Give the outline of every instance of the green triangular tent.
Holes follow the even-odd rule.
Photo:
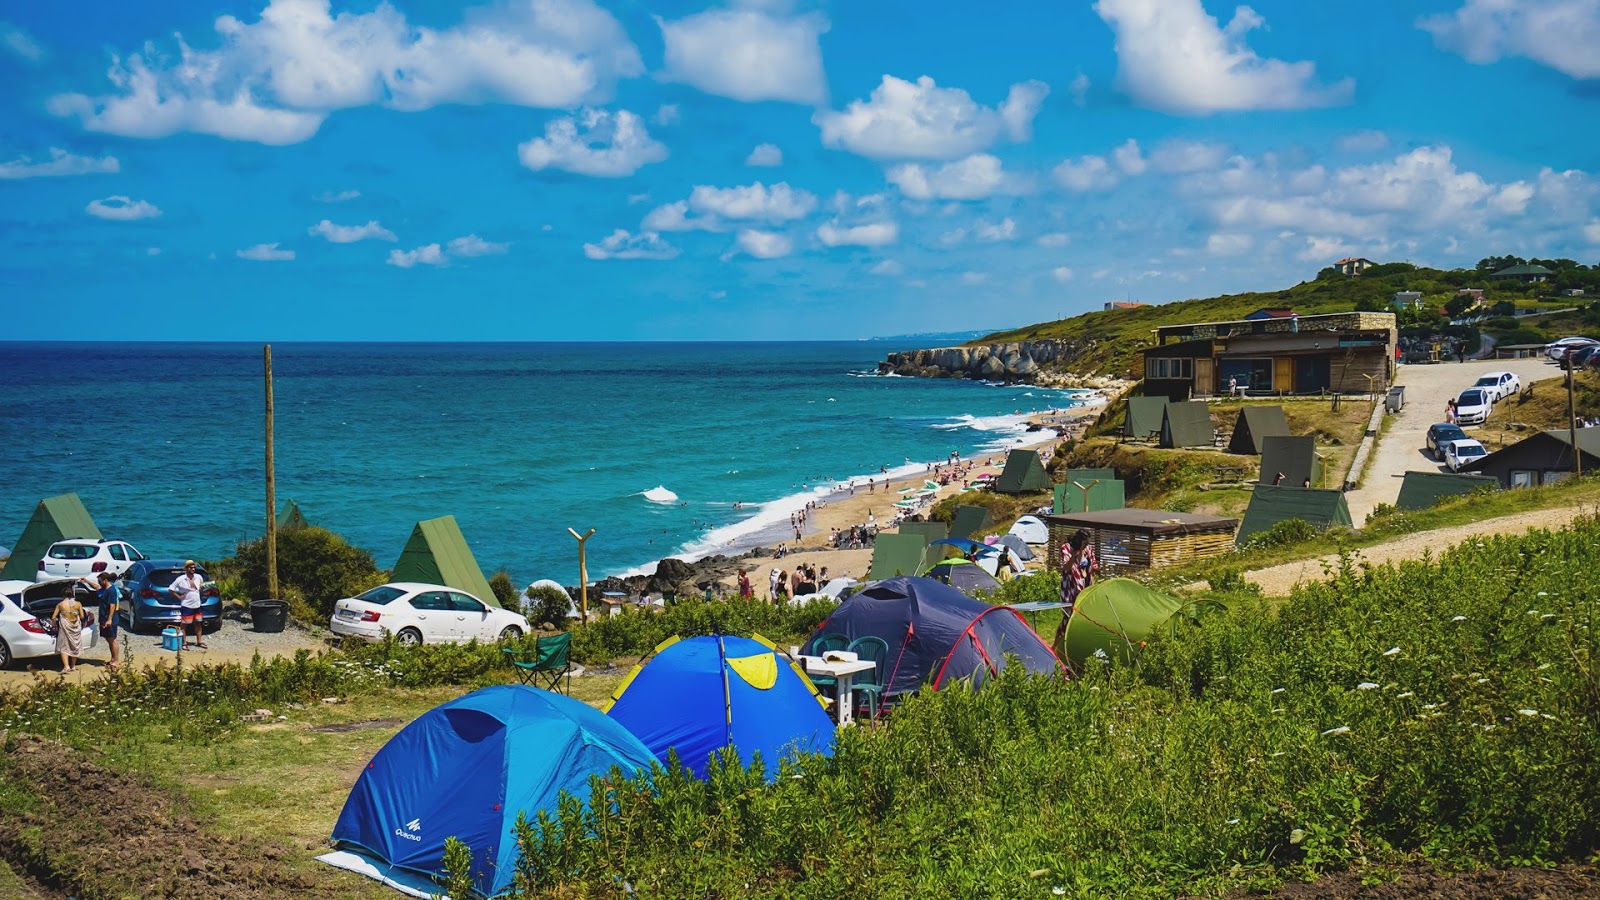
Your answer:
[[[102,534],[76,494],[70,493],[43,499],[37,506],[31,518],[13,547],[8,561],[0,573],[0,580],[18,580],[33,581],[37,572],[38,564],[51,544],[61,540],[74,539],[103,539]]]
[[[1215,437],[1215,431],[1212,425],[1208,405],[1201,401],[1183,401],[1166,404],[1161,430],[1160,446],[1164,448],[1212,447]]]
[[[924,521],[920,522],[902,522],[897,529],[902,534],[920,534],[926,539],[927,545],[920,566],[924,567],[944,557],[949,547],[945,545],[931,546],[932,541],[941,540],[950,536],[949,525],[941,521]]]
[[[1087,661],[1099,651],[1114,662],[1131,663],[1137,659],[1144,643],[1152,633],[1186,605],[1175,597],[1153,591],[1139,582],[1124,578],[1110,578],[1091,585],[1078,596],[1065,636],[1065,651],[1068,658],[1078,664]]]
[[[1314,436],[1300,436],[1269,436],[1264,441],[1258,482],[1262,484],[1273,485],[1279,472],[1284,474],[1282,485],[1301,487],[1308,477],[1314,487],[1322,480],[1322,462],[1316,453]]]
[[[418,522],[391,574],[390,580],[396,582],[418,582],[444,585],[464,591],[491,605],[500,605],[483,575],[453,515]]]
[[[1161,431],[1165,408],[1169,402],[1166,397],[1129,397],[1123,432],[1123,438],[1146,439]]]
[[[1005,466],[998,478],[994,480],[992,490],[996,492],[1013,494],[1034,491],[1050,490],[1051,483],[1037,450],[1026,450],[1012,450],[1008,454]]]
[[[994,528],[996,524],[989,510],[985,507],[972,505],[962,505],[957,507],[953,515],[949,533],[950,537],[963,538],[977,540],[976,535]]]
[[[1126,508],[1125,482],[1112,478],[1103,480],[1072,480],[1065,484],[1054,485],[1054,499],[1052,512],[1057,515],[1088,512],[1096,512]]]
[[[1499,479],[1489,476],[1410,471],[1406,473],[1395,505],[1402,510],[1419,510],[1432,507],[1444,498],[1464,495],[1480,487],[1499,489]]]
[[[1300,519],[1321,530],[1336,526],[1352,527],[1352,521],[1344,494],[1337,490],[1294,487],[1286,485],[1277,486],[1261,484],[1254,487],[1251,499],[1235,541],[1241,543],[1251,536],[1269,529],[1278,523],[1290,519]]]
[[[289,499],[283,505],[276,518],[276,527],[279,532],[309,527],[309,523],[303,515],[298,505],[293,499]]]
[[[870,582],[904,575],[914,575],[922,570],[924,554],[928,548],[926,535],[917,533],[879,533],[874,542],[872,562],[868,578]]]
[[[1232,433],[1228,449],[1230,453],[1258,455],[1262,453],[1264,439],[1275,436],[1291,436],[1282,406],[1264,407],[1246,407],[1241,410]]]

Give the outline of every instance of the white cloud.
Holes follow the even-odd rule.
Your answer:
[[[1063,161],[1052,170],[1052,174],[1056,181],[1064,187],[1077,192],[1102,191],[1111,189],[1119,183],[1120,178],[1105,158],[1097,155],[1087,155],[1074,160]]]
[[[370,105],[414,112],[442,104],[496,102],[542,108],[566,108],[607,100],[615,81],[642,73],[640,57],[616,19],[589,0],[530,0],[525,4],[475,12],[466,23],[441,30],[412,24],[395,7],[382,3],[370,12],[331,14],[329,0],[271,0],[254,23],[225,14],[214,22],[220,45],[214,50],[197,50],[179,38],[176,59],[148,43],[138,52],[113,58],[107,75],[115,92],[95,97],[74,93],[52,97],[47,107],[56,115],[76,117],[86,129],[136,137],[161,137],[183,131],[268,144],[290,144],[308,139],[331,111]]]
[[[351,243],[370,239],[383,240],[393,242],[399,240],[394,233],[382,227],[377,220],[372,220],[363,225],[336,225],[326,218],[307,230],[311,235],[323,237],[333,243]]]
[[[961,227],[957,227],[941,234],[938,239],[938,243],[942,246],[951,247],[956,246],[962,243],[967,239],[969,232],[967,228]]]
[[[1592,244],[1600,244],[1600,219],[1595,219],[1583,227],[1583,234],[1586,240]]]
[[[50,159],[36,162],[25,156],[6,163],[0,163],[0,180],[83,175],[87,174],[116,173],[120,171],[119,161],[114,157],[108,156],[97,158],[74,155],[58,147],[49,149]]]
[[[337,192],[327,191],[317,195],[313,198],[319,202],[328,203],[342,203],[359,198],[361,194],[359,191],[351,189]]]
[[[770,259],[788,256],[793,250],[793,242],[788,236],[778,233],[761,231],[754,229],[742,229],[737,233],[736,240],[738,248],[751,256],[762,259]]]
[[[753,9],[709,10],[674,21],[658,20],[665,45],[663,78],[689,84],[707,93],[748,102],[774,100],[810,104],[824,103],[827,91],[818,36],[829,29],[828,19],[816,14],[784,19]]]
[[[1528,203],[1536,193],[1535,185],[1520,180],[1503,186],[1490,197],[1488,205],[1491,210],[1502,215],[1520,215],[1526,212]]]
[[[989,274],[984,272],[968,271],[961,274],[960,280],[963,285],[974,286],[986,283],[989,279]]]
[[[407,251],[396,249],[389,252],[387,259],[387,264],[406,269],[412,268],[418,265],[443,266],[447,264],[447,258],[438,243],[432,243]]]
[[[1297,109],[1343,104],[1352,101],[1355,83],[1347,78],[1326,87],[1316,83],[1315,63],[1263,59],[1243,43],[1247,33],[1265,23],[1249,6],[1239,6],[1225,29],[1202,8],[1201,0],[1098,0],[1093,8],[1115,32],[1119,85],[1140,104],[1167,112],[1183,114],[1207,114],[1222,111],[1269,109]]]
[[[98,218],[119,221],[131,221],[157,217],[162,214],[161,210],[146,200],[133,200],[126,196],[118,195],[92,201],[86,207],[87,213]]]
[[[33,63],[41,62],[46,54],[43,47],[30,35],[18,27],[5,22],[0,22],[0,47],[26,62]]]
[[[681,120],[680,109],[677,104],[661,104],[651,119],[653,124],[665,127],[675,125]]]
[[[872,266],[869,270],[871,274],[883,276],[897,276],[903,274],[905,268],[898,262],[891,259],[885,259]]]
[[[985,242],[992,242],[1011,241],[1016,235],[1016,225],[1014,220],[1008,217],[997,223],[979,223],[975,230],[975,234],[978,240]]]
[[[1253,245],[1253,240],[1249,235],[1235,234],[1212,234],[1207,238],[1206,249],[1207,253],[1218,256],[1233,256],[1240,255],[1249,251]]]
[[[642,227],[648,231],[727,230],[727,220],[781,223],[803,218],[816,208],[817,198],[809,192],[793,188],[783,181],[769,187],[759,181],[749,185],[722,188],[706,185],[695,186],[687,200],[669,203],[652,210],[643,220]]]
[[[583,109],[575,116],[558,118],[547,123],[544,136],[518,145],[518,156],[523,165],[536,171],[551,167],[580,174],[601,177],[623,177],[631,175],[644,165],[662,161],[668,157],[668,147],[652,138],[640,116],[626,110],[613,112],[597,109]]]
[[[1051,270],[1051,277],[1059,283],[1065,283],[1073,279],[1074,274],[1071,268],[1064,266],[1056,267]]]
[[[1508,56],[1521,56],[1577,79],[1600,79],[1600,56],[1594,49],[1600,46],[1600,4],[1592,0],[1468,0],[1457,12],[1421,18],[1417,26],[1432,34],[1437,45],[1476,64],[1488,64]]]
[[[898,225],[893,222],[880,222],[847,226],[835,220],[820,225],[815,234],[823,244],[829,247],[852,245],[871,247],[882,246],[896,242],[898,235]]]
[[[508,243],[487,241],[474,234],[470,234],[450,240],[446,246],[446,250],[450,256],[468,258],[502,254],[506,253],[510,247]]]
[[[634,235],[623,229],[618,229],[598,243],[585,243],[582,250],[590,260],[633,259],[667,260],[678,256],[679,250],[663,240],[656,232],[644,231]]]
[[[280,249],[278,242],[260,244],[236,251],[236,257],[247,260],[268,262],[285,261],[293,261],[296,256],[295,251]]]
[[[1378,130],[1363,130],[1341,136],[1336,140],[1335,145],[1338,150],[1347,153],[1369,153],[1382,151],[1388,148],[1390,140],[1387,134]]]
[[[932,199],[967,200],[982,199],[1001,192],[1016,193],[1022,190],[1019,180],[1006,173],[999,159],[989,154],[976,154],[935,167],[917,163],[908,163],[891,168],[885,176],[908,198],[921,200]]]
[[[932,78],[923,75],[914,83],[887,74],[867,101],[853,100],[843,111],[819,110],[812,119],[819,126],[824,144],[868,157],[884,159],[907,158],[948,159],[964,156],[986,148],[1004,137],[1016,142],[1029,139],[1032,121],[1049,90],[1042,82],[1032,81],[1012,85],[1007,99],[994,109],[977,104],[964,89],[938,87]]]
[[[746,159],[746,165],[760,167],[774,167],[782,165],[783,157],[781,149],[775,145],[768,143],[762,143],[753,149]]]
[[[1068,89],[1070,95],[1075,106],[1082,107],[1086,105],[1088,92],[1091,86],[1091,82],[1087,74],[1079,73],[1070,81]]]
[[[1146,169],[1148,165],[1142,154],[1141,149],[1135,139],[1130,138],[1111,152],[1112,159],[1121,172],[1130,176],[1136,176],[1142,174]]]
[[[1057,248],[1065,246],[1069,244],[1071,239],[1068,234],[1060,232],[1045,233],[1036,239],[1037,246],[1048,248]]]
[[[1168,140],[1157,146],[1149,156],[1150,166],[1161,173],[1187,173],[1211,170],[1221,166],[1230,152],[1227,145],[1216,143],[1181,140]]]

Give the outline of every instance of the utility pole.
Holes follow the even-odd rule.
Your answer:
[[[580,576],[580,611],[581,621],[587,624],[587,577],[585,547],[586,541],[596,532],[592,527],[587,533],[581,536],[573,529],[569,527],[568,532],[578,541],[578,553]]]
[[[279,597],[277,564],[275,484],[274,459],[274,405],[272,375],[272,360],[270,344],[264,346],[265,410],[265,429],[266,531],[268,597],[275,599]]]
[[[1577,431],[1575,409],[1574,376],[1574,366],[1570,360],[1569,354],[1566,382],[1569,403],[1568,414],[1570,447],[1573,453],[1573,470],[1576,477],[1581,477],[1582,473],[1580,449],[1576,437]]]

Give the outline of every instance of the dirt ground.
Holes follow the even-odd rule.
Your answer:
[[[1422,866],[1407,867],[1395,881],[1366,886],[1361,873],[1350,872],[1328,875],[1310,883],[1285,886],[1266,896],[1283,900],[1411,900],[1415,898],[1437,898],[1441,900],[1563,900],[1600,897],[1600,872],[1589,866],[1566,865],[1551,869],[1518,868],[1494,869],[1454,875],[1444,875]]]

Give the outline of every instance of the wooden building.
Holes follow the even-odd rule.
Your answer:
[[[1145,394],[1178,400],[1227,394],[1230,386],[1258,397],[1330,392],[1357,393],[1386,390],[1392,377],[1398,334],[1394,313],[1354,312],[1173,325],[1156,329],[1157,345],[1144,351]]]
[[[1532,487],[1557,483],[1573,477],[1575,464],[1572,440],[1573,433],[1563,429],[1542,431],[1463,466],[1462,473],[1486,475],[1495,478],[1502,488]],[[1586,475],[1600,470],[1600,428],[1591,427],[1575,429],[1582,470]]]
[[[1079,528],[1088,531],[1104,574],[1109,575],[1174,566],[1221,555],[1233,549],[1238,520],[1202,514],[1134,508],[1040,516],[1049,529],[1048,562],[1050,570],[1059,571],[1061,566],[1061,548]]]

